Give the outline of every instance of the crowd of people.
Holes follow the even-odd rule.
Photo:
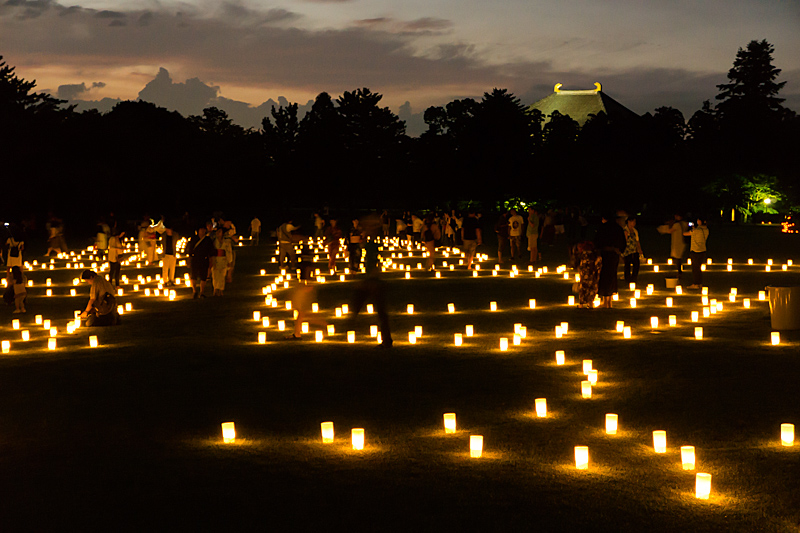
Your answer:
[[[514,207],[500,214],[492,225],[497,241],[497,264],[535,265],[543,259],[539,248],[560,245],[566,250],[564,257],[580,275],[574,287],[580,307],[591,308],[597,296],[602,307],[611,307],[613,295],[618,292],[619,264],[623,263],[623,279],[626,284],[636,283],[644,253],[639,238],[636,217],[623,211],[604,214],[592,239],[588,238],[588,221],[577,207],[541,210],[529,205],[525,218]],[[394,237],[423,246],[428,253],[425,268],[435,270],[435,248],[442,246],[458,247],[464,252],[466,269],[473,268],[478,246],[485,244],[484,215],[475,209],[468,209],[461,213],[455,210],[414,213],[407,211],[393,215],[386,210],[362,217],[342,217],[348,222],[342,224],[338,216],[323,216],[318,211],[306,225],[290,218],[275,229],[279,266],[291,270],[311,267],[310,257],[303,258],[309,247],[300,247],[302,260],[298,262],[298,246],[312,236],[328,250],[328,271],[337,272],[337,259],[343,258],[352,272],[365,271],[368,275],[358,298],[364,300],[369,296],[381,301],[383,290],[379,278],[377,246],[381,237]],[[174,285],[179,243],[184,236],[185,245],[181,252],[188,256],[193,299],[206,298],[208,280],[212,282],[212,296],[221,297],[233,278],[239,236],[233,222],[218,213],[203,224],[192,223],[187,214],[174,223],[162,215],[157,221],[145,215],[136,225],[138,252],[146,265],[161,264],[163,284]],[[80,278],[91,284],[92,292],[84,315],[98,325],[118,323],[118,318],[102,318],[114,308],[107,303],[120,287],[121,263],[129,248],[124,244],[125,227],[111,213],[97,221],[94,248],[109,261],[108,279],[92,271],[85,271]],[[681,280],[682,268],[688,252],[692,266],[692,289],[702,288],[702,269],[709,232],[705,219],[700,216],[690,223],[677,213],[657,230],[670,237],[670,275]],[[6,263],[8,284],[4,296],[7,303],[14,305],[14,313],[24,313],[27,295],[23,256],[25,248],[24,233],[5,223],[8,235],[1,258]],[[62,220],[51,214],[46,225],[48,236],[46,254],[67,252]],[[249,224],[250,243],[256,247],[261,243],[262,222],[255,216]],[[387,319],[385,338],[392,344]],[[304,270],[301,280],[310,279],[309,273]],[[356,315],[361,305],[355,304]]]

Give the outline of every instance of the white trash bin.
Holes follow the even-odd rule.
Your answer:
[[[767,288],[769,292],[769,299],[772,330],[795,330],[800,329],[800,286],[795,286],[779,287],[769,286]]]

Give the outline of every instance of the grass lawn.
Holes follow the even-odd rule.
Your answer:
[[[129,285],[120,301],[134,304],[121,326],[59,334],[57,350],[46,350],[47,333],[33,324],[36,313],[51,319],[60,332],[88,297],[88,286],[78,286],[78,297],[67,296],[78,270],[32,271],[28,313],[20,318],[32,339],[24,343],[11,327],[11,308],[0,323],[0,339],[11,340],[11,352],[0,357],[0,520],[1,530],[231,530],[243,527],[260,530],[667,531],[797,531],[800,526],[800,438],[792,448],[780,445],[780,423],[800,424],[800,331],[781,331],[781,345],[771,346],[768,303],[756,298],[766,285],[800,285],[800,238],[769,227],[712,227],[709,255],[716,261],[705,274],[710,296],[725,302],[723,311],[691,324],[690,311],[702,309],[698,290],[678,295],[664,287],[663,275],[644,265],[640,278],[641,298],[632,310],[625,287],[614,310],[583,310],[565,305],[572,284],[554,272],[560,251],[544,250],[551,272],[537,279],[527,271],[511,280],[507,270],[492,278],[488,261],[477,280],[464,270],[442,270],[442,280],[413,269],[410,281],[394,270],[387,274],[394,348],[380,351],[368,334],[377,317],[362,313],[356,321],[357,344],[346,343],[343,318],[334,318],[334,308],[348,302],[356,281],[329,281],[318,286],[319,316],[337,328],[323,343],[282,341],[275,322],[292,316],[283,306],[291,291],[276,290],[280,308],[267,308],[260,290],[277,276],[272,247],[240,248],[235,278],[223,297],[194,300],[182,285],[175,301],[133,293]],[[582,359],[591,359],[600,376],[590,400],[581,398]],[[670,245],[640,228],[647,254],[662,262]],[[712,492],[708,502],[694,498],[695,472],[712,473]],[[527,326],[527,339],[501,353],[499,337],[512,338],[515,322]],[[681,469],[680,445],[696,446],[697,470]],[[576,471],[573,451],[576,444],[589,446],[590,469]],[[662,455],[653,451],[652,430],[666,430],[668,451]],[[483,458],[469,458],[469,435],[484,435]],[[350,428],[365,427],[365,450],[351,450]],[[319,423],[334,421],[337,441],[322,445]],[[220,423],[235,421],[237,442],[223,445]],[[446,436],[441,418],[444,412],[456,412],[458,432]],[[619,414],[618,435],[605,435],[604,414]],[[474,324],[476,335],[455,348],[452,335]],[[536,418],[534,399],[547,398],[548,417]],[[157,268],[122,269],[130,277],[157,274]],[[614,331],[617,319],[633,328],[631,340]],[[406,332],[423,325],[423,337],[410,346]],[[254,309],[271,318],[268,329],[251,319]],[[568,320],[569,334],[556,340],[553,327]],[[566,365],[555,365],[555,350],[566,351]],[[46,277],[53,278],[53,297],[44,296]],[[416,267],[420,252],[398,261]],[[777,271],[765,273],[764,262],[774,257]],[[88,335],[99,335],[100,348],[89,348]],[[728,303],[729,288],[739,288],[737,302]],[[268,344],[256,344],[258,331],[267,331]],[[783,273],[779,265],[794,256],[795,264]],[[696,325],[704,327],[704,340],[693,339]],[[651,330],[649,317],[658,315],[661,326]],[[726,258],[734,258],[734,272],[725,270]],[[670,314],[677,315],[677,327],[666,326]],[[665,308],[665,297],[674,296],[675,308]],[[651,297],[643,290],[650,282],[656,287]],[[751,297],[752,309],[743,309],[744,297]],[[415,315],[405,313],[407,303],[415,304]],[[528,298],[536,298],[537,309],[528,309]]]

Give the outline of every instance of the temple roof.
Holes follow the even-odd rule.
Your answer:
[[[612,120],[635,118],[639,116],[603,92],[601,83],[595,83],[595,89],[587,90],[562,90],[559,82],[555,87],[554,93],[531,105],[529,109],[537,109],[545,115],[545,123],[550,120],[550,115],[556,110],[563,115],[568,115],[581,126],[585,124],[590,114],[598,115],[602,110]]]

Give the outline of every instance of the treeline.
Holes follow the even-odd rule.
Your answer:
[[[713,106],[710,102],[687,120],[677,108],[661,107],[638,118],[615,121],[601,113],[581,126],[569,117],[556,113],[546,118],[503,89],[494,89],[479,100],[460,99],[424,112],[428,130],[418,138],[406,136],[404,123],[381,103],[381,95],[364,88],[344,93],[336,99],[322,92],[307,115],[298,118],[296,104],[274,109],[259,130],[244,130],[217,108],[207,108],[201,116],[185,117],[141,100],[121,102],[105,115],[95,111],[77,113],[49,95],[34,92],[34,84],[21,79],[0,59],[0,134],[6,218],[26,216],[30,212],[84,213],[89,217],[112,210],[134,214],[166,212],[255,212],[306,206],[411,208],[452,205],[456,202],[477,201],[488,210],[509,197],[588,207],[624,206],[639,212],[684,209],[716,215],[733,212],[738,218],[796,204],[800,198],[800,118],[780,104],[778,70],[771,65],[773,49],[766,41],[752,41],[739,55]]]

